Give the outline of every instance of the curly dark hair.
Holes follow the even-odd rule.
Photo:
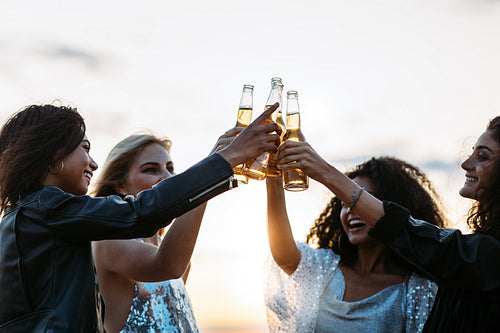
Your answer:
[[[420,169],[402,160],[392,157],[380,157],[371,159],[355,167],[352,171],[346,172],[347,176],[352,179],[358,177],[367,177],[373,182],[376,193],[371,193],[380,200],[393,201],[409,209],[414,218],[424,220],[437,226],[441,227],[445,226],[444,210],[438,194],[430,181]],[[334,196],[314,224],[306,238],[309,244],[316,243],[319,248],[328,248],[340,255],[343,261],[354,261],[357,257],[357,247],[350,243],[341,223],[340,214],[342,207],[342,202]]]
[[[84,120],[74,107],[48,105],[32,105],[14,114],[10,118],[3,126],[0,133],[0,211],[4,210],[7,205],[14,205],[25,195],[40,189],[50,166],[55,164],[69,154],[81,143],[86,131]]]
[[[497,158],[495,162],[495,168],[496,174],[493,175],[493,180],[490,186],[481,193],[479,200],[475,201],[471,208],[467,219],[467,223],[470,229],[474,232],[490,234],[500,239],[500,158]],[[489,121],[486,131],[491,133],[492,136],[500,146],[500,115]]]

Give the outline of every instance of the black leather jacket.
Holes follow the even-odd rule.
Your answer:
[[[64,192],[53,186],[46,186],[41,190],[26,196],[17,204],[7,209],[0,225],[0,332],[102,332],[102,310],[91,251],[91,241],[106,239],[148,237],[177,217],[205,201],[235,186],[231,165],[218,154],[213,154],[181,174],[161,181],[150,190],[143,191],[136,198],[128,197],[124,200],[115,195],[105,198],[92,198],[88,196],[75,196]]]
[[[482,233],[462,234],[460,230],[439,228],[429,223],[413,219],[408,210],[394,203],[385,201],[384,206],[385,214],[369,232],[371,236],[390,247],[399,255],[437,282],[439,289],[431,312],[422,332],[452,333],[471,332],[500,332],[500,239],[491,235]]]

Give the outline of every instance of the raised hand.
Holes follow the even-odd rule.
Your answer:
[[[229,146],[229,144],[233,142],[235,138],[244,128],[242,127],[235,127],[227,131],[222,135],[219,138],[215,145],[210,154],[214,153],[215,152],[219,152],[228,146]]]
[[[238,134],[238,128],[232,129],[221,136],[216,144],[214,149],[230,163],[232,167],[245,162],[260,155],[265,152],[277,152],[276,142],[280,141],[281,128],[276,123],[267,121],[269,117],[277,108],[280,103],[276,103],[256,118],[250,125],[246,127]],[[218,151],[217,147],[221,148]]]
[[[331,167],[329,163],[324,160],[307,142],[287,141],[281,145],[278,157],[278,168],[283,170],[299,168],[310,177],[322,183],[323,183]]]

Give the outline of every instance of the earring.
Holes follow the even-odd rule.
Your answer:
[[[56,172],[53,172],[51,169],[52,167],[53,166],[49,165],[49,170],[48,168],[49,173],[51,173],[53,175],[58,175],[64,168],[64,163],[62,159],[61,161],[61,165],[60,169]]]
[[[338,247],[341,255],[345,254],[344,253],[344,251],[342,249],[342,244],[341,246],[343,233],[341,232],[340,231],[338,238],[337,237]]]

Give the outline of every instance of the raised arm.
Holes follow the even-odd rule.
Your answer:
[[[281,177],[266,177],[267,193],[267,230],[270,249],[274,260],[281,269],[290,275],[296,270],[301,259],[301,255],[296,245],[288,218],[285,202],[284,190],[283,190]]]
[[[172,224],[159,247],[133,240],[107,240],[93,243],[94,257],[99,272],[116,273],[135,281],[154,282],[178,278],[182,276],[189,264],[204,213],[207,204],[203,204],[177,218]]]
[[[286,141],[280,148],[278,167],[282,169],[292,169],[297,168],[301,169],[310,177],[316,180],[324,185],[336,195],[342,202],[351,203],[358,195],[361,189],[356,183],[322,158],[307,142]],[[357,200],[353,209],[360,218],[372,228],[384,214],[383,203],[366,191],[363,191]],[[295,161],[297,163],[288,164]]]
[[[438,282],[443,285],[464,287],[477,290],[488,291],[500,288],[500,281],[498,277],[500,270],[500,265],[495,255],[500,249],[500,242],[495,237],[483,234],[462,235],[460,231],[456,230],[439,228],[431,224],[415,220],[410,217],[410,212],[394,203],[380,201],[365,190],[356,202],[353,210],[372,228],[370,235],[390,247],[401,256]],[[359,194],[360,189],[353,181],[324,160],[306,143],[288,141],[280,147],[279,166],[283,169],[299,167],[311,177],[328,187],[335,195],[344,202],[349,203]],[[292,165],[286,165],[293,161],[297,161]]]

